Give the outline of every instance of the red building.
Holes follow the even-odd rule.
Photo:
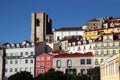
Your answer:
[[[45,53],[41,54],[40,55],[36,57],[36,62],[35,75],[36,76],[40,73],[44,73],[48,71],[49,69],[53,68],[53,59],[54,55]]]

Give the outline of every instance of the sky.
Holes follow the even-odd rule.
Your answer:
[[[111,16],[116,17],[120,17],[120,0],[0,0],[0,43],[7,41],[11,43],[19,43],[23,41],[24,40],[29,40],[30,42],[31,26],[31,13],[34,12],[46,12],[52,20],[52,27],[53,29],[57,28],[66,27],[73,27],[82,26],[88,21],[91,19],[96,18]]]

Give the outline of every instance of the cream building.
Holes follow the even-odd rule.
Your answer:
[[[59,70],[62,71],[67,74],[87,74],[87,69],[92,68],[93,68],[94,63],[93,65],[94,62],[93,61],[93,57],[92,53],[88,53],[84,54],[76,53],[72,54],[64,53],[63,54],[57,55],[54,57],[53,62],[53,68],[55,68],[55,70]]]
[[[0,80],[3,80],[4,71],[3,73],[4,69],[4,63],[3,58],[4,52],[2,48],[0,48]]]
[[[101,80],[120,80],[120,55],[118,54],[113,56],[109,58],[107,58],[100,66],[101,75],[100,73],[101,76]]]

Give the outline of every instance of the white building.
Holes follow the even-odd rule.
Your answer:
[[[68,50],[68,53],[72,53],[79,52],[80,53],[93,52],[93,45],[92,47],[93,40],[81,40],[72,39],[68,40],[68,48],[67,46]]]
[[[70,28],[66,27],[68,28],[63,28],[57,29],[53,31],[54,35],[54,42],[56,43],[60,41],[61,40],[66,37],[75,36],[79,38],[79,37],[83,36],[84,30],[83,31],[82,27],[70,27],[72,28],[68,27]]]
[[[35,66],[34,68],[35,62],[35,56],[39,55],[40,53],[44,53],[45,51],[45,44],[44,42],[32,43],[31,43],[27,41],[23,41],[23,43],[11,44],[7,43],[9,44],[3,44],[3,47],[7,48],[6,49],[6,55],[5,60],[6,58],[5,63],[5,77],[9,77],[11,75],[16,74],[14,73],[22,71],[26,71],[30,72],[34,77],[34,70]]]
[[[55,68],[55,70],[59,70],[62,71],[67,74],[80,74],[78,73],[83,74],[87,74],[87,70],[90,68],[93,68],[94,64],[93,60],[93,56],[92,53],[88,52],[90,53],[83,54],[79,53],[69,54],[65,53],[61,54],[55,56],[53,60],[53,68]]]

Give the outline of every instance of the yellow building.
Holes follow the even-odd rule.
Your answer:
[[[120,67],[119,69],[120,65],[120,55],[118,54],[116,55],[115,55],[107,59],[102,63],[101,62],[100,69],[100,74],[101,72],[100,76],[101,74],[101,80],[120,80]]]
[[[94,56],[95,66],[100,65],[101,61],[102,62],[107,58],[118,53],[120,53],[120,33],[108,33],[100,35],[94,42],[93,45],[93,52]]]

